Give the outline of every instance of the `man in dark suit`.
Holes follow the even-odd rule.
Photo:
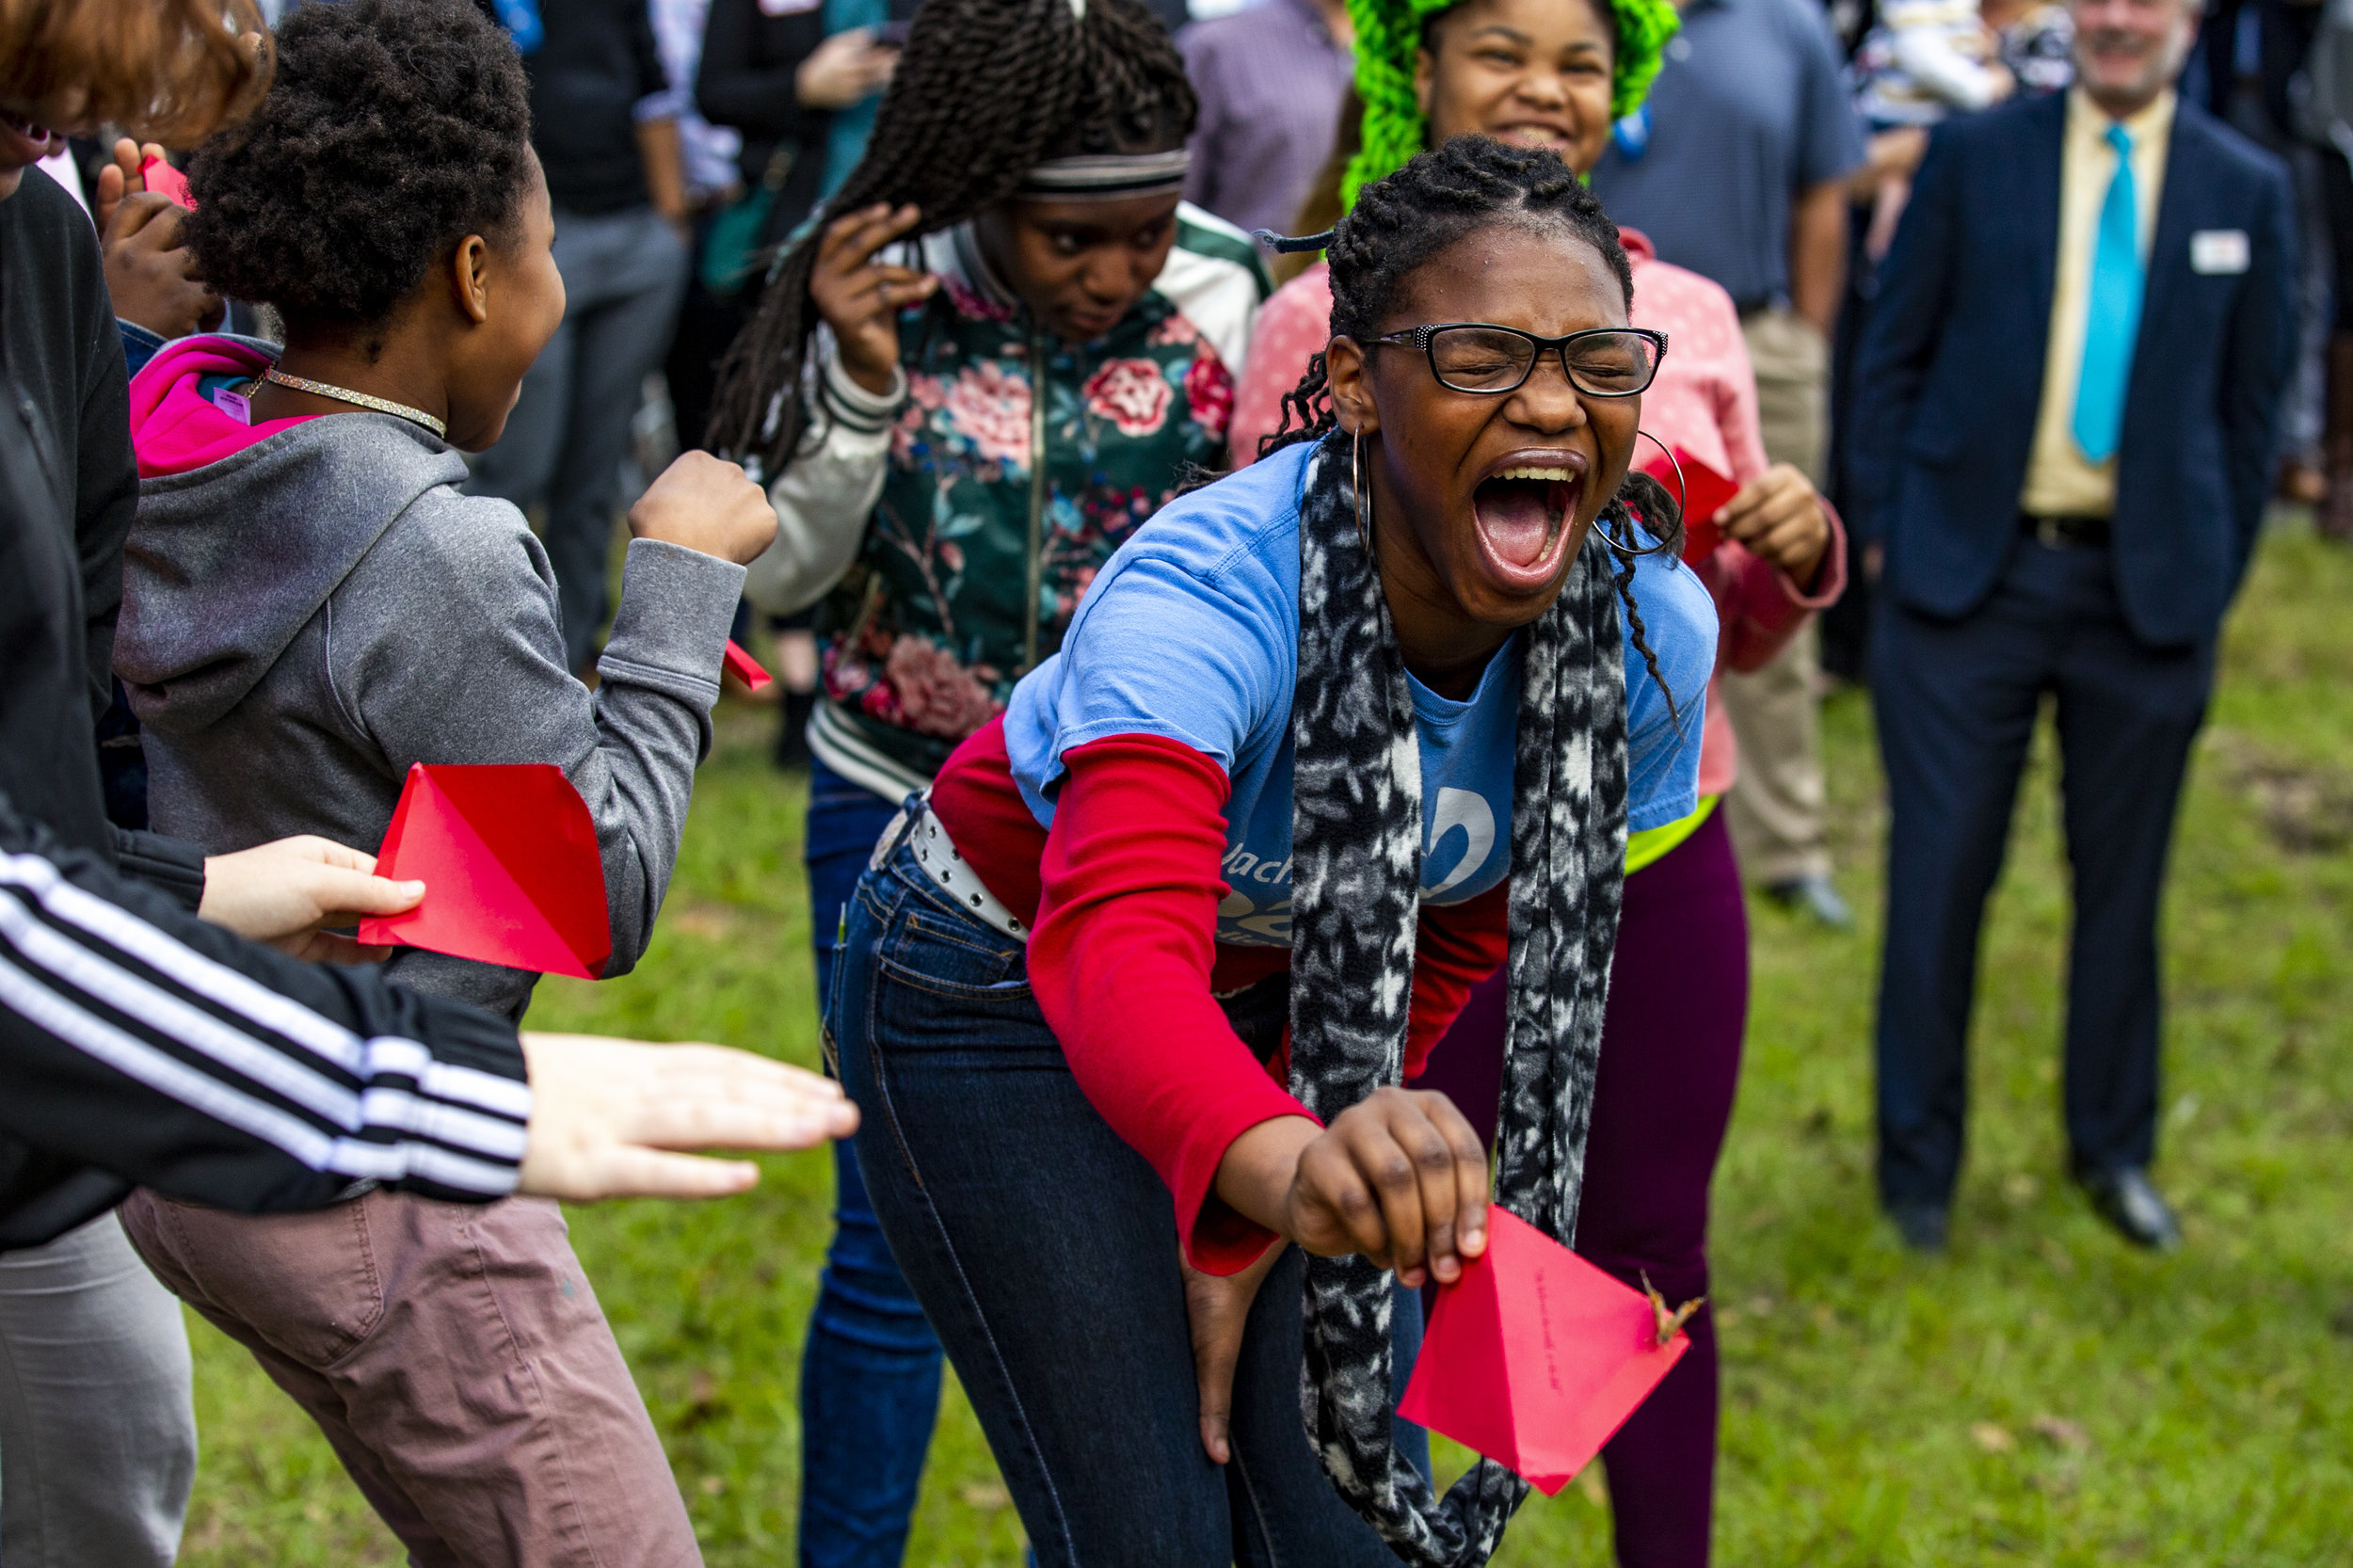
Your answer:
[[[2198,0],[2073,0],[2078,83],[2072,91],[1949,121],[1933,137],[1888,263],[1860,360],[1853,463],[1867,535],[1884,549],[1884,588],[1874,656],[1875,702],[1892,806],[1886,930],[1878,1027],[1880,1195],[1909,1246],[1940,1250],[1960,1160],[1966,1096],[1965,1044],[1984,904],[1998,872],[2020,774],[2043,693],[2055,694],[2076,916],[2069,968],[2063,1104],[2075,1176],[2108,1223],[2143,1246],[2176,1245],[2177,1222],[2146,1174],[2154,1150],[2159,1021],[2156,914],[2179,789],[2211,689],[2217,627],[2243,574],[2261,523],[2296,325],[2290,185],[2277,161],[2171,91],[2198,20]]]

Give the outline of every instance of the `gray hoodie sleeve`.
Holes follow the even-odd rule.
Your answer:
[[[630,969],[646,947],[680,845],[696,765],[708,747],[725,642],[745,574],[741,566],[666,543],[636,539],[629,545],[617,614],[594,696],[566,669],[552,573],[543,549],[512,504],[438,488],[419,498],[335,591],[327,607],[327,666],[335,697],[348,720],[374,739],[399,772],[413,762],[545,762],[558,765],[584,798],[596,827],[605,873],[614,950],[605,975]]]

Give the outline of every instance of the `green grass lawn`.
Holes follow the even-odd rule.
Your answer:
[[[2133,1253],[2099,1226],[2066,1182],[2057,1111],[2057,1030],[2067,906],[2046,727],[1986,941],[1970,1152],[1947,1260],[1906,1256],[1872,1208],[1869,1049],[1882,800],[1865,701],[1849,693],[1829,703],[1826,728],[1840,865],[1864,929],[1830,936],[1754,909],[1756,984],[1743,1092],[1716,1188],[1715,1283],[1726,1364],[1717,1558],[1727,1564],[2353,1563],[2353,959],[2345,937],[2353,908],[2353,662],[2343,607],[2353,600],[2353,559],[2292,528],[2271,536],[2232,625],[2221,691],[2193,773],[2171,884],[2162,1183],[2183,1208],[2189,1246],[2168,1259]],[[829,1222],[826,1156],[775,1159],[754,1196],[695,1208],[624,1203],[572,1212],[576,1242],[648,1396],[713,1568],[792,1560],[799,1349]],[[681,867],[653,948],[635,974],[606,985],[548,981],[531,1017],[536,1026],[730,1042],[814,1064],[816,1047],[798,840],[801,792],[767,765],[770,712],[731,708],[699,783]],[[392,1563],[402,1560],[312,1428],[236,1348],[193,1319],[203,1448],[184,1561],[195,1565]],[[950,1388],[909,1554],[920,1565],[1018,1563],[1021,1530],[968,1409]],[[1497,1562],[1517,1566],[1608,1562],[1608,1509],[1591,1477],[1523,1512]]]

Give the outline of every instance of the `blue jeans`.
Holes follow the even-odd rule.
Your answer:
[[[806,1344],[801,1384],[803,1465],[799,1560],[806,1568],[895,1568],[902,1560],[941,1390],[941,1351],[920,1304],[901,1274],[870,1206],[853,1139],[838,1143],[836,1227]],[[829,996],[839,917],[865,868],[876,838],[897,808],[814,761],[805,843],[820,1001]]]
[[[885,1233],[951,1355],[1020,1512],[1038,1561],[1052,1568],[1209,1568],[1313,1563],[1319,1568],[1394,1568],[1396,1557],[1334,1490],[1310,1448],[1300,1414],[1302,1259],[1290,1249],[1265,1279],[1252,1307],[1234,1383],[1232,1464],[1220,1468],[1204,1454],[1171,1196],[1147,1162],[1109,1127],[1079,1088],[1030,991],[1024,945],[967,915],[929,887],[904,845],[861,880],[851,905],[827,1019],[846,1087],[864,1113],[865,1177]],[[1400,1388],[1420,1341],[1418,1302],[1401,1291],[1396,1315]],[[1426,1438],[1407,1450],[1427,1470]]]

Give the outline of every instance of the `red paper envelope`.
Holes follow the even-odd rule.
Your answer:
[[[186,209],[193,210],[196,204],[190,194],[186,179],[181,171],[161,158],[150,155],[140,166],[140,172],[146,190],[162,195]]]
[[[412,765],[378,856],[377,875],[426,883],[424,901],[407,914],[362,920],[357,937],[362,944],[399,944],[507,967],[597,979],[611,952],[609,915],[600,856],[587,807],[559,769],[550,764],[480,765]]]
[[[730,638],[727,643],[723,661],[725,668],[745,681],[750,690],[757,692],[774,679],[751,654]]]
[[[1548,1496],[1555,1494],[1589,1463],[1689,1348],[1689,1337],[1679,1330],[1664,1347],[1657,1343],[1657,1320],[1648,1300],[1498,1206],[1490,1208],[1489,1247],[1452,1285],[1441,1286],[1415,1371],[1397,1413],[1511,1468]]]
[[[1713,553],[1723,538],[1715,522],[1716,514],[1741,488],[1737,483],[1711,468],[1680,447],[1673,449],[1673,462],[1663,452],[1657,455],[1641,469],[1681,501],[1686,532],[1682,559],[1693,565]],[[1682,472],[1679,488],[1676,468],[1678,462]]]

